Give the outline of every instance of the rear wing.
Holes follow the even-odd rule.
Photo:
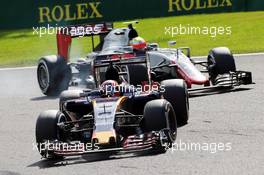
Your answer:
[[[92,37],[92,47],[94,51],[94,39],[93,37],[97,35],[105,35],[109,33],[113,28],[113,23],[99,23],[97,24],[86,24],[74,26],[59,27],[57,31],[57,43],[58,55],[62,57],[67,61],[69,60],[70,46],[71,46],[72,38],[81,37]]]
[[[141,66],[139,70],[144,71],[148,78],[144,80],[144,84],[152,85],[150,84],[152,83],[151,79],[148,56],[147,55],[143,56],[138,56],[127,53],[125,53],[121,55],[110,55],[105,57],[103,56],[98,57],[94,59],[92,64],[93,66],[94,76],[96,87],[99,87],[100,83],[102,83],[101,74],[101,69],[103,72],[107,69],[104,69],[113,66],[118,66],[119,68],[118,74],[121,76],[127,75],[129,77],[126,81],[129,85],[131,82],[131,78],[132,77],[128,75],[132,72],[129,71],[133,71],[138,70],[134,68],[138,65]],[[102,75],[105,76],[105,74]],[[136,79],[134,78],[132,78],[132,79]]]

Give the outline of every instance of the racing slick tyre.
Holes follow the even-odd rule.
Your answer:
[[[64,90],[68,89],[69,83],[71,79],[71,69],[69,65],[67,65],[67,63],[62,57],[58,57],[54,55],[52,56],[47,56],[40,59],[38,65],[37,69],[37,73],[38,83],[40,88],[43,93],[44,94],[48,96],[53,96],[58,95]]]
[[[173,108],[171,104],[167,100],[163,99],[156,99],[158,100],[154,100],[150,101],[145,105],[143,117],[143,131],[145,132],[158,131],[164,130],[166,132],[167,140],[167,144],[171,145],[176,139],[177,133],[177,125],[176,116]],[[160,143],[162,144],[159,144],[154,147],[155,151],[159,153],[165,153],[167,148],[166,145],[162,145],[165,143]]]
[[[56,140],[58,141],[62,141],[63,139],[63,134],[62,129],[61,131],[57,125],[57,124],[61,122],[66,121],[65,117],[60,111],[54,110],[49,110],[41,113],[38,117],[36,124],[35,135],[36,133],[36,140],[39,152],[40,152],[41,156],[50,159],[55,159],[64,158],[61,156],[59,156],[55,155],[52,151],[48,151],[44,148],[47,148],[49,142],[50,144],[51,142]]]
[[[189,98],[187,88],[187,86],[184,80],[180,79],[172,79],[168,80],[165,80],[161,82],[161,87],[165,88],[163,90],[162,96],[163,94],[164,99],[168,100],[171,104],[172,105],[176,115],[177,121],[177,125],[180,126],[187,124],[189,117]]]
[[[208,70],[211,82],[215,85],[215,79],[216,79],[218,75],[222,75],[230,72],[234,72],[236,71],[236,67],[234,58],[232,54],[228,48],[224,47],[217,47],[219,48],[215,48],[210,51],[208,57]]]
[[[139,85],[143,85],[141,84],[145,81],[148,81],[148,73],[147,68],[143,65],[137,64],[139,65],[128,65],[128,70],[129,74],[130,84],[135,86]]]

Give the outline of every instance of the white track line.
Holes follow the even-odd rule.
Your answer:
[[[234,54],[234,56],[257,56],[264,55],[264,52],[259,52],[261,53],[253,53],[239,54]]]
[[[0,68],[0,71],[17,70],[32,69],[38,68],[36,66],[32,66],[30,67],[23,67],[7,68]],[[258,56],[263,55],[264,57],[264,52],[260,52],[262,53],[253,53],[239,54],[235,54],[233,55],[237,57],[242,56]],[[208,56],[193,56],[195,57],[191,57],[194,58],[205,58]]]
[[[235,57],[239,57],[242,56],[240,57],[245,56],[259,56],[263,55],[264,57],[264,52],[259,52],[261,53],[253,53],[239,54],[234,54]],[[195,57],[191,57],[194,58],[207,58],[207,56],[193,56]]]
[[[11,70],[20,70],[29,69],[33,69],[38,68],[36,66],[32,66],[30,67],[21,67],[7,68],[0,68],[0,71]]]

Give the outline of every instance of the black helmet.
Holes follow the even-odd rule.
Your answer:
[[[119,82],[119,73],[117,72],[119,72],[117,68],[112,66],[110,66],[107,70],[105,74],[105,80],[113,80]]]

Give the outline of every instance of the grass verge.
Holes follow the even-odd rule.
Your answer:
[[[184,46],[188,46],[191,48],[192,56],[206,55],[211,48],[219,46],[227,46],[235,53],[264,52],[264,12],[244,12],[240,13],[205,14],[199,15],[182,16],[146,19],[139,20],[141,22],[135,26],[141,36],[149,42],[156,42],[162,47],[167,47],[167,42],[171,40],[177,40],[177,47]],[[16,30],[6,31],[0,30],[0,67],[23,66],[36,65],[38,59],[42,56],[56,54],[56,44],[55,35],[46,35],[42,37],[33,34],[33,29],[24,29],[22,30]],[[232,31],[232,35],[218,35],[215,37],[211,37],[208,35],[179,35],[173,36],[165,34],[165,27],[179,26],[180,24],[184,26],[205,27],[203,26],[211,27],[230,26]],[[89,38],[78,38],[73,41],[71,52],[71,57],[82,57],[89,53],[91,49]],[[115,27],[125,26],[120,22],[115,23]]]

